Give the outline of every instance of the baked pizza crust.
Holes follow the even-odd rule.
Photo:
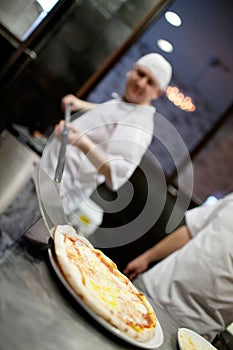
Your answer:
[[[68,282],[78,295],[88,306],[91,310],[124,333],[135,340],[142,342],[148,341],[155,335],[156,317],[153,309],[143,293],[139,292],[129,279],[118,270],[114,262],[105,255],[99,250],[95,249],[89,241],[83,237],[78,235],[74,229],[68,225],[58,225],[54,234],[55,251],[59,266],[65,277]]]

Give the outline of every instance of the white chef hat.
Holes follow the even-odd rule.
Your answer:
[[[169,83],[171,79],[172,73],[172,67],[170,63],[162,56],[160,54],[154,53],[150,53],[138,59],[135,64],[141,66],[142,66],[150,71],[154,76],[158,82],[160,86],[161,90],[164,90],[165,88]]]

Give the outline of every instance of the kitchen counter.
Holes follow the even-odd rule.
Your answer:
[[[53,269],[48,258],[47,242],[48,233],[41,219],[13,246],[4,253],[0,258],[0,329],[1,349],[8,350],[78,350],[83,349],[87,350],[128,349],[135,349],[136,347],[113,335],[90,316],[69,293],[58,278]],[[164,344],[158,349],[165,350],[176,350],[178,325],[167,313],[150,300],[153,306],[163,330],[164,336]]]

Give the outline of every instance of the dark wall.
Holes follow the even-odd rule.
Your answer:
[[[2,129],[13,122],[28,126],[32,129],[38,129],[43,132],[61,118],[60,105],[60,98],[68,93],[75,93],[95,71],[99,69],[107,58],[119,47],[130,34],[135,26],[158,1],[152,0],[145,2],[129,0],[125,2],[108,1],[106,9],[97,8],[92,0],[78,1],[66,0],[60,3],[67,3],[66,7],[53,16],[43,32],[43,29],[30,44],[29,49],[36,54],[36,58],[32,59],[23,51],[1,78],[0,96],[1,112],[0,128]],[[0,58],[3,70],[17,50],[7,40],[0,36],[1,51],[5,55]]]

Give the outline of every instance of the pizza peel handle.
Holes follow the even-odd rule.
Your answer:
[[[65,156],[67,140],[68,133],[67,124],[68,123],[70,122],[71,116],[70,104],[66,104],[65,109],[64,128],[62,133],[62,137],[60,149],[58,159],[57,168],[56,166],[55,176],[54,180],[60,185],[62,177],[64,166],[65,160]]]
[[[37,195],[38,200],[43,219],[49,231],[52,238],[54,230],[57,225],[63,225],[68,224],[68,222],[63,206],[60,194],[60,185],[63,173],[64,166],[65,160],[65,154],[67,139],[68,132],[66,124],[70,122],[71,116],[70,104],[67,104],[65,109],[64,128],[62,136],[61,146],[60,148],[57,166],[54,179],[50,178],[46,172],[42,168],[40,164],[35,168],[34,179]],[[76,117],[80,117],[80,113],[76,113]],[[81,115],[84,113],[81,111]]]

